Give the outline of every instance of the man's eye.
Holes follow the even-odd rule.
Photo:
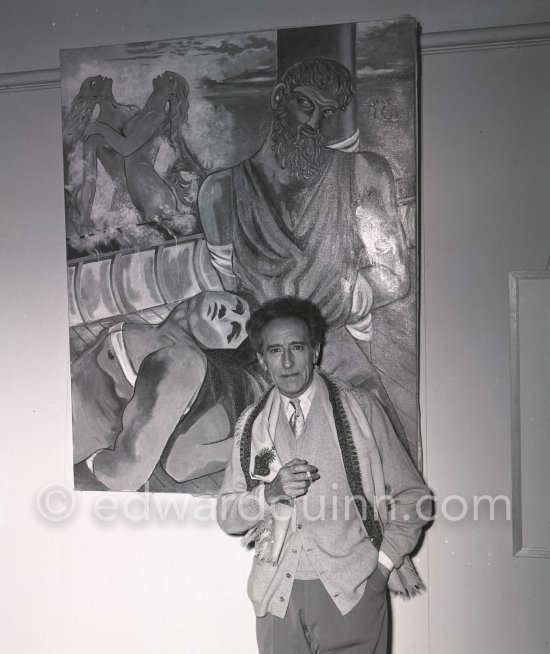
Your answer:
[[[334,109],[325,109],[323,113],[324,117],[328,117],[327,118],[331,116],[335,113]]]
[[[280,354],[282,350],[281,348],[271,348],[269,351],[270,354]]]
[[[297,344],[299,345],[294,345],[293,348],[294,351],[303,351],[305,346]]]
[[[306,108],[307,109],[312,108],[312,103],[308,100],[304,98],[299,98],[298,97],[297,102],[302,108]]]

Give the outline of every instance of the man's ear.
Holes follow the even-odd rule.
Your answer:
[[[272,89],[270,98],[271,104],[271,108],[274,110],[278,109],[282,96],[282,92],[285,87],[285,83],[279,82]]]
[[[319,359],[320,351],[320,343],[313,348],[314,357],[313,358],[314,364],[318,364],[317,363]]]
[[[263,354],[257,353],[257,357],[260,364],[263,369],[267,372],[267,365],[266,365],[262,355]]]

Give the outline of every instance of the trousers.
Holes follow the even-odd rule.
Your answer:
[[[362,598],[349,613],[342,615],[325,589],[320,580],[294,580],[286,616],[282,619],[269,613],[256,619],[256,630],[259,654],[387,654],[388,640],[388,615],[386,591],[386,581],[383,574],[377,569],[369,580]]]

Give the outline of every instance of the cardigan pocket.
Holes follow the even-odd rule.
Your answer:
[[[255,606],[265,600],[268,589],[277,571],[277,567],[265,562],[263,562],[256,557],[254,557],[252,568],[248,579],[247,590],[248,596]]]

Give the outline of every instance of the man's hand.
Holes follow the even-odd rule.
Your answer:
[[[379,562],[378,564],[378,568],[387,581],[388,580],[391,573],[391,570],[389,569],[383,564]]]
[[[379,563],[367,580],[367,586],[375,592],[380,593],[385,592],[387,587],[389,575],[391,571],[386,568],[381,564]]]
[[[280,469],[272,482],[266,484],[265,489],[265,496],[266,502],[270,505],[276,502],[285,501],[290,501],[307,493],[312,482],[320,478],[317,467],[307,464],[307,461],[295,458]]]

